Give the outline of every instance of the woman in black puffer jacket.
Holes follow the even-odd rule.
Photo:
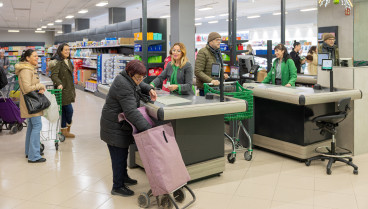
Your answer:
[[[126,118],[141,132],[151,128],[151,126],[137,109],[140,105],[141,94],[151,95],[151,100],[156,101],[156,93],[150,85],[142,82],[146,74],[146,69],[142,61],[134,60],[128,63],[125,71],[121,72],[114,80],[107,95],[106,101],[103,108],[100,123],[100,136],[102,140],[106,142],[109,150],[112,163],[113,175],[113,187],[111,193],[114,195],[129,196],[135,195],[133,191],[129,189],[126,185],[133,185],[137,184],[137,181],[128,177],[127,168],[128,146],[133,142],[132,129],[129,123],[125,121],[121,122],[118,121],[118,116],[120,113],[124,113]]]

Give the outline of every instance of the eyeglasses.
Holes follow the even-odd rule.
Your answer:
[[[145,79],[147,76],[141,76],[138,78],[137,76],[133,76],[137,81],[141,81]]]

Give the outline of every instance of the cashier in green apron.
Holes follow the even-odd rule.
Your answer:
[[[151,86],[156,87],[162,84],[165,79],[167,79],[167,82],[171,84],[166,87],[171,91],[180,94],[193,94],[193,89],[192,85],[193,81],[193,69],[187,58],[185,45],[181,43],[175,43],[170,50],[171,59],[172,61],[167,66],[161,74],[150,83]]]
[[[286,47],[282,44],[280,44],[275,47],[275,54],[277,58],[273,63],[273,65],[267,76],[262,82],[263,83],[267,83],[267,84],[271,83],[275,85],[280,85],[288,87],[293,86],[295,86],[295,82],[297,79],[297,70],[293,60],[291,58],[288,53]]]

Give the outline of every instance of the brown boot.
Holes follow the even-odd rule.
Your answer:
[[[67,124],[67,132],[69,133],[70,137],[71,138],[75,138],[75,135],[71,133],[70,134],[71,124]]]
[[[66,138],[74,138],[75,136],[74,135],[69,133],[67,129],[68,128],[61,128],[61,132],[65,137]]]

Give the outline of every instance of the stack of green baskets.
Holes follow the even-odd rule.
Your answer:
[[[242,120],[247,119],[253,117],[253,94],[252,96],[253,91],[244,88],[237,82],[236,81],[235,92],[224,92],[225,97],[226,96],[233,97],[239,99],[246,100],[248,104],[248,110],[244,112],[225,114],[225,121]],[[207,84],[204,84],[204,90],[205,94],[210,93],[220,94],[220,91],[212,88]]]
[[[48,90],[51,94],[55,95],[56,100],[59,107],[59,113],[61,116],[62,112],[62,90],[60,89],[48,89]]]

